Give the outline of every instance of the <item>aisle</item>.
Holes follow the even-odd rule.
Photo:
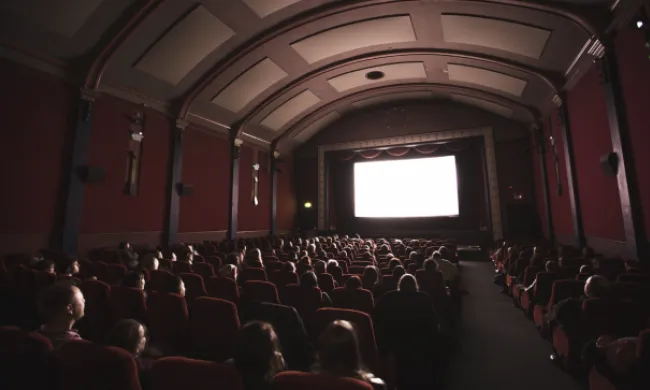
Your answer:
[[[561,370],[553,366],[548,357],[551,352],[550,344],[541,338],[531,321],[525,318],[522,312],[514,308],[510,297],[500,294],[497,287],[492,282],[492,270],[490,262],[462,262],[462,271],[463,284],[469,292],[463,299],[461,335],[463,347],[451,363],[447,389],[451,390],[519,388],[529,390],[568,390],[581,389],[580,384]]]

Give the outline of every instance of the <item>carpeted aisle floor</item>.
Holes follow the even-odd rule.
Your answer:
[[[462,262],[462,281],[469,293],[463,297],[460,336],[462,348],[453,359],[447,378],[447,390],[487,389],[566,390],[582,389],[581,385],[570,376],[555,366],[547,359],[551,352],[550,344],[541,338],[533,323],[525,317],[521,311],[514,308],[510,297],[500,294],[497,286],[492,283],[493,272],[490,262]]]

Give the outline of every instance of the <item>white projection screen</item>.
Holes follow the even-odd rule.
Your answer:
[[[397,218],[459,216],[458,188],[455,156],[438,157],[354,163],[354,204],[356,217],[375,218]]]

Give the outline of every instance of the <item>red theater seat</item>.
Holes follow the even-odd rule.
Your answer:
[[[373,390],[372,385],[363,381],[351,378],[344,378],[327,375],[323,375],[292,371],[289,371],[278,374],[272,379],[271,390],[330,390],[334,389],[339,390]]]
[[[246,281],[253,280],[266,281],[268,280],[267,275],[265,270],[261,268],[246,268],[241,271],[238,278],[241,285]]]
[[[224,361],[232,357],[233,348],[240,326],[237,308],[234,303],[222,299],[206,297],[197,298],[191,305],[190,322],[190,329],[192,349],[193,356],[207,360],[218,361]]]
[[[181,357],[166,357],[155,362],[152,369],[152,382],[153,390],[239,390],[243,390],[243,386],[240,374],[233,366],[206,361],[192,359]]]
[[[371,291],[362,289],[335,288],[331,294],[331,298],[334,306],[338,308],[357,310],[371,315],[374,308],[374,299]]]
[[[171,273],[167,271],[163,270],[156,270],[150,272],[150,277],[149,281],[146,285],[148,290],[153,291],[165,292],[168,288],[168,286],[175,284],[175,276]]]
[[[200,275],[192,273],[180,273],[179,275],[182,279],[185,285],[186,291],[186,299],[190,302],[199,297],[206,296],[207,294],[203,279]]]
[[[46,389],[51,387],[49,374],[52,367],[49,355],[52,350],[52,345],[49,339],[38,333],[25,331],[15,327],[0,327],[0,389],[7,390]]]
[[[177,294],[158,292],[149,292],[147,305],[148,307],[147,315],[151,339],[154,344],[159,346],[172,352],[179,353],[185,349],[188,336],[188,312],[185,299],[181,296]]]
[[[87,280],[82,282],[80,287],[86,300],[85,311],[85,315],[77,325],[83,338],[94,341],[101,341],[109,327],[111,318],[110,302],[111,288],[107,283],[97,280]]]
[[[85,341],[74,341],[63,345],[57,353],[57,365],[59,369],[59,388],[67,390],[86,390],[90,389],[113,390],[140,390],[141,388],[138,377],[138,368],[132,355],[123,349],[101,345]]]
[[[140,289],[122,286],[114,286],[111,291],[111,296],[110,300],[113,319],[116,320],[128,318],[135,319],[142,322],[146,321],[147,307],[144,292]]]
[[[120,264],[108,264],[107,269],[106,282],[111,285],[118,284],[125,277],[127,273],[127,269],[124,265]]]
[[[536,305],[533,314],[534,321],[538,328],[546,332],[545,326],[546,326],[544,318],[548,312],[552,311],[556,303],[569,298],[579,298],[583,293],[585,284],[583,281],[567,280],[556,280],[553,284],[551,296],[546,307],[544,308],[540,305]]]
[[[278,289],[282,289],[289,284],[297,284],[299,281],[298,275],[294,272],[288,272],[281,270],[271,271],[270,277],[270,281],[275,284]]]
[[[213,277],[208,279],[206,287],[209,296],[211,297],[223,299],[238,304],[240,299],[239,289],[236,282],[232,279],[224,277]]]
[[[211,277],[215,276],[214,268],[212,264],[208,263],[194,263],[192,267],[195,273],[202,276],[204,280],[205,280]]]
[[[246,299],[251,302],[265,302],[279,304],[280,302],[277,290],[275,285],[270,282],[264,281],[255,280],[245,281],[243,287],[246,295]]]

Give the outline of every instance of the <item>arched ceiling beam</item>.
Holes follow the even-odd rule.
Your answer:
[[[561,77],[550,75],[536,69],[497,57],[482,55],[476,53],[435,49],[415,48],[411,49],[389,50],[363,54],[331,63],[307,73],[281,88],[277,90],[250,110],[247,114],[232,127],[237,129],[239,135],[250,121],[259,114],[268,106],[288,92],[314,78],[340,68],[354,64],[376,59],[418,55],[423,56],[430,56],[449,57],[475,60],[503,66],[538,78],[549,87],[552,93],[556,94],[560,87],[559,80],[551,80]]]
[[[126,41],[141,23],[159,6],[167,0],[140,0],[130,7],[123,17],[102,36],[109,39],[101,39],[93,55],[92,61],[88,69],[84,83],[84,88],[94,89],[98,88],[102,77],[108,63],[121,44]]]
[[[178,113],[181,118],[186,117],[192,104],[201,93],[205,89],[224,71],[248,54],[272,40],[291,30],[329,16],[365,7],[372,7],[389,3],[416,2],[420,0],[338,0],[310,9],[291,18],[284,20],[273,26],[253,36],[238,47],[216,64],[181,97],[177,101]],[[596,35],[596,30],[590,22],[575,14],[567,11],[562,8],[549,6],[541,3],[517,1],[513,0],[460,0],[460,1],[510,6],[524,8],[549,13],[566,19],[577,25],[590,36]]]
[[[311,118],[317,118],[315,120],[332,111],[334,106],[348,101],[352,102],[357,100],[361,96],[370,92],[372,93],[372,97],[380,96],[397,92],[406,92],[440,90],[449,90],[465,96],[475,97],[479,96],[490,97],[489,101],[494,103],[501,102],[507,102],[509,106],[515,106],[520,107],[529,112],[532,118],[536,119],[540,117],[540,111],[536,108],[521,103],[490,92],[475,88],[445,84],[435,83],[410,83],[406,84],[391,85],[369,88],[346,95],[331,101],[309,112],[305,115],[289,129],[272,141],[272,149],[275,149],[279,143],[288,137],[303,129],[312,122]]]

